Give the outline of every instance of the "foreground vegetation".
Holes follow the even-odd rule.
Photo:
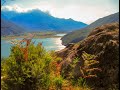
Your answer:
[[[71,75],[67,78],[64,77],[64,74],[61,68],[62,64],[62,59],[57,56],[54,51],[47,52],[41,44],[39,44],[36,46],[32,43],[27,46],[26,47],[22,45],[21,46],[17,45],[14,45],[11,49],[11,53],[9,57],[7,58],[3,58],[1,65],[2,66],[1,68],[2,74],[1,72],[2,78],[2,83],[1,81],[2,90],[90,90],[86,84],[86,80],[85,75],[90,75],[83,73],[86,72],[86,71],[82,69],[83,74],[81,77],[77,78],[76,79],[71,71]],[[74,63],[74,64],[71,65],[72,68],[74,68],[74,66],[77,62],[77,58]],[[84,52],[83,57],[86,58],[87,53]]]
[[[76,44],[71,45],[60,51],[56,52],[53,51],[47,52],[44,48],[40,42],[36,47],[33,43],[32,44],[30,38],[28,39],[23,39],[23,41],[13,42],[11,43],[15,44],[11,49],[11,53],[9,57],[7,58],[3,58],[1,65],[2,77],[1,76],[2,80],[1,87],[2,85],[2,90],[117,90],[119,89],[118,74],[119,68],[118,70],[119,64],[119,43],[118,38],[119,24],[117,23],[112,23],[114,24],[110,24],[99,27],[92,31],[86,39]],[[19,44],[22,42],[26,42],[26,44]],[[31,36],[32,40],[33,36]]]
[[[63,67],[65,68],[66,66],[66,73],[69,72],[71,72],[71,68],[70,70],[69,67],[74,58],[76,57],[80,58],[79,61],[78,65],[76,66],[75,73],[76,76],[81,75],[79,67],[83,67],[84,68],[84,66],[83,66],[85,61],[81,59],[83,58],[82,55],[84,51],[88,53],[96,56],[96,57],[92,59],[95,60],[99,61],[99,63],[95,65],[93,65],[94,69],[96,67],[101,69],[103,71],[99,72],[96,72],[97,76],[97,78],[92,78],[86,81],[93,86],[96,86],[94,87],[95,89],[93,90],[118,90],[119,88],[119,54],[119,23],[112,23],[110,24],[103,25],[99,27],[98,27],[93,30],[92,31],[85,39],[79,42],[74,44],[70,44],[64,49],[58,52],[58,55],[64,59],[64,63],[67,63],[67,65]]]

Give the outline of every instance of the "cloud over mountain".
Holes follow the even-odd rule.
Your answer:
[[[16,7],[18,12],[25,11],[33,9],[38,9],[44,11],[49,11],[51,15],[59,18],[64,18],[66,19],[71,18],[77,21],[81,21],[85,23],[89,24],[98,19],[105,16],[109,15],[113,13],[115,13],[119,11],[119,0],[94,0],[94,2],[93,2],[86,0],[15,0],[11,2],[10,1],[5,4],[5,6]]]
[[[38,9],[32,9],[34,10],[30,10],[27,12],[23,12],[19,13],[21,12],[11,11],[2,11],[2,13],[4,16],[5,14],[7,18],[13,22],[26,29],[29,31],[35,31],[48,30],[57,31],[68,32],[78,29],[83,28],[88,25],[84,23],[79,21],[76,21],[70,18],[68,19],[61,18],[57,18],[51,15],[48,11],[46,12],[44,12]]]

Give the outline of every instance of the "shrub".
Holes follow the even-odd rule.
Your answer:
[[[84,61],[82,68],[80,65],[80,70],[82,74],[83,79],[84,78],[88,78],[97,77],[97,72],[95,71],[101,71],[101,69],[95,66],[100,62],[94,59],[97,57],[94,55],[89,54],[85,52],[82,53],[82,57]]]
[[[91,80],[88,78],[96,78],[97,76],[97,72],[100,71],[101,71],[101,69],[97,67],[97,66],[99,62],[96,60],[95,61],[96,56],[94,55],[89,54],[85,52],[83,52],[81,56],[81,58],[75,57],[77,58],[74,58],[72,63],[70,64],[71,68],[71,73],[70,71],[69,76],[71,80],[73,86],[82,87],[83,88],[87,88],[88,86],[88,80]],[[76,67],[79,67],[80,65],[79,71],[80,69],[80,75],[76,77],[75,74],[76,73],[77,73],[75,70]]]
[[[56,88],[56,90],[61,90],[62,89],[63,79],[63,78],[59,76],[59,77],[54,78],[53,82]]]
[[[5,77],[3,78],[2,79],[2,90],[48,90],[50,86],[52,81],[50,76],[52,75],[54,71],[52,67],[55,66],[52,63],[55,59],[52,55],[51,53],[45,51],[45,49],[41,46],[39,45],[35,46],[32,44],[30,44],[28,48],[28,60],[26,61],[24,57],[24,53],[16,46],[14,46],[11,48],[11,52],[10,56],[6,59],[2,61],[1,65],[2,77]],[[57,86],[60,87],[61,85],[61,78],[59,78],[55,80]],[[57,57],[56,57],[56,60],[61,59]]]

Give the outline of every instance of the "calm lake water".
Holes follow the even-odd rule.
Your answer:
[[[35,41],[35,45],[36,45],[40,42],[42,42],[42,46],[43,45],[45,49],[49,51],[50,50],[60,50],[66,47],[61,44],[62,42],[60,39],[62,38],[44,38],[42,39],[32,39],[32,41]],[[8,57],[10,54],[10,49],[12,45],[12,44],[9,43],[10,40],[1,40],[1,57]],[[65,35],[66,34],[57,34],[57,36],[61,36],[61,37]],[[20,39],[19,37],[18,39]]]

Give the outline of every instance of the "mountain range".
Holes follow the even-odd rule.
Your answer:
[[[112,14],[108,16],[106,16],[97,20],[84,28],[77,30],[75,30],[67,34],[63,37],[62,38],[62,44],[64,45],[68,45],[70,43],[76,43],[82,40],[86,37],[87,37],[88,34],[95,28],[102,25],[115,22],[119,22],[119,11],[118,13]]]
[[[46,30],[50,31],[48,30],[56,31],[69,32],[74,30],[83,28],[87,26],[88,25],[82,22],[75,21],[72,19],[66,19],[53,17],[53,16],[46,12],[41,11],[36,9],[35,9],[27,12],[18,13],[14,11],[2,11],[2,14],[6,15],[6,16],[8,19],[21,27],[22,27],[28,31],[34,31],[32,32],[37,31]]]
[[[12,35],[18,35],[22,33],[24,33],[25,29],[23,29],[23,28],[8,20],[1,18],[1,36]]]

